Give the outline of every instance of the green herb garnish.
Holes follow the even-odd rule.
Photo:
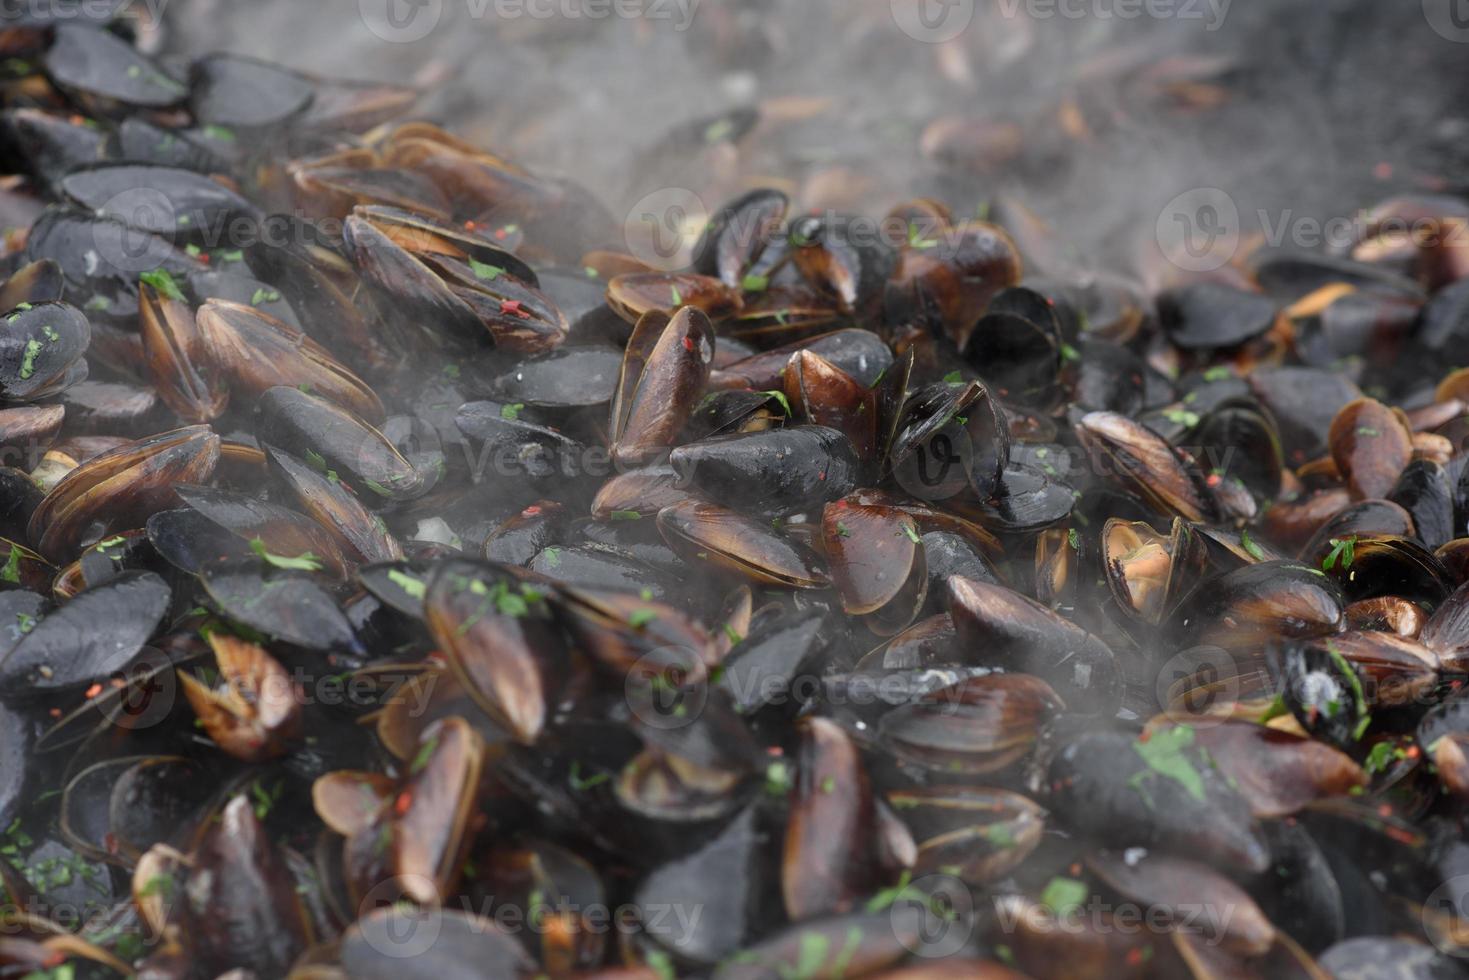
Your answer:
[[[269,552],[266,544],[261,537],[255,537],[250,542],[250,547],[260,558],[273,567],[290,570],[299,570],[313,572],[321,570],[323,564],[310,551],[295,557],[280,556]]]

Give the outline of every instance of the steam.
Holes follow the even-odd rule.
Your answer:
[[[1338,219],[1393,193],[1451,188],[1469,122],[1456,95],[1469,72],[1465,46],[1437,34],[1420,4],[1349,0],[1236,4],[1218,0],[561,0],[338,0],[319,4],[189,0],[187,9],[172,10],[169,49],[180,54],[227,48],[333,76],[424,84],[432,90],[421,111],[532,167],[562,173],[587,185],[619,216],[647,193],[671,186],[691,189],[712,206],[749,185],[774,183],[792,191],[803,206],[857,207],[874,216],[905,197],[931,193],[965,216],[997,191],[1021,200],[1059,230],[1078,265],[1136,274],[1170,199],[1201,188],[1220,189],[1237,205],[1244,237],[1268,224],[1287,233],[1299,219]],[[1014,154],[984,173],[947,171],[919,151],[925,126],[949,114],[1007,126],[1020,137]],[[765,119],[737,156],[659,143],[676,126],[750,104],[762,107]],[[420,7],[438,18],[420,40],[384,41],[369,23],[384,10],[415,16]],[[930,16],[970,15],[962,31],[942,44],[914,39],[902,30],[916,3]]]

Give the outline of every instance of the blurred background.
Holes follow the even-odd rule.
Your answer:
[[[792,192],[802,206],[881,214],[894,202],[919,193],[938,196],[961,216],[1000,197],[1021,203],[1051,225],[1058,247],[1077,263],[1158,279],[1146,254],[1170,201],[1197,188],[1222,188],[1239,208],[1244,236],[1265,224],[1346,216],[1390,194],[1460,189],[1469,119],[1461,96],[1469,71],[1469,30],[1458,29],[1450,0],[877,0],[626,0],[641,16],[608,15],[612,0],[173,0],[156,43],[165,52],[236,50],[331,76],[419,83],[426,90],[421,112],[533,168],[565,174],[587,185],[619,216],[648,192],[671,186],[692,189],[711,206],[750,185],[773,184]]]

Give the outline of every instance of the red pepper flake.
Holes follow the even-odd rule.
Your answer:
[[[49,716],[56,719],[61,719],[63,713],[61,709],[57,707],[49,708]]]
[[[1210,474],[1206,479],[1206,484],[1211,488],[1219,486],[1223,479],[1217,474]]]
[[[1415,846],[1418,842],[1412,833],[1399,827],[1394,826],[1385,828],[1384,833],[1391,838],[1401,843]]]
[[[211,261],[211,257],[209,253],[205,252],[201,252],[198,257],[201,262],[207,265]]]
[[[692,338],[686,335],[682,340],[682,344],[685,350],[692,352],[695,348],[694,342]]]
[[[474,232],[476,229],[476,223],[472,220],[466,220],[464,223],[464,227],[467,231]]]
[[[444,654],[438,650],[433,650],[426,655],[425,659],[439,665],[447,665],[447,660]]]
[[[1141,948],[1132,948],[1127,953],[1125,958],[1128,965],[1133,966],[1139,966],[1143,961],[1143,952]]]
[[[542,513],[542,508],[538,505],[529,505],[522,512],[522,516],[529,517],[537,516]]]
[[[818,477],[819,481],[825,481],[827,477],[827,471],[822,471]]]
[[[1408,748],[1405,753],[1408,758],[1413,759],[1418,758],[1421,753],[1419,748],[1416,744]]]
[[[521,301],[511,300],[506,300],[501,302],[500,307],[500,313],[508,315],[514,315],[524,319],[528,319],[530,315],[523,310]]]
[[[118,854],[118,840],[115,834],[109,831],[104,836],[103,841],[105,849],[111,854]]]
[[[399,794],[394,803],[394,810],[400,816],[405,814],[411,806],[413,799],[412,791],[406,790]]]
[[[504,240],[508,237],[508,233],[504,227],[497,229],[494,233],[494,237],[498,240]]]
[[[772,745],[767,748],[767,754],[773,757],[783,756],[783,748],[778,745]]]
[[[1146,730],[1139,735],[1138,740],[1139,744],[1146,744],[1149,740],[1152,733]]]
[[[1080,863],[1073,863],[1068,870],[1070,875],[1074,877],[1080,877],[1082,870]]]
[[[88,699],[92,699],[102,692],[103,689],[101,683],[95,683],[86,689],[85,696]]]
[[[1383,817],[1390,817],[1392,814],[1392,808],[1390,804],[1385,803],[1378,806],[1378,814]]]

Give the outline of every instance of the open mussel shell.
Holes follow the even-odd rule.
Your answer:
[[[28,535],[42,554],[57,560],[69,559],[86,533],[106,534],[142,526],[152,514],[177,502],[176,486],[181,483],[199,483],[210,478],[219,459],[220,439],[206,426],[196,426],[155,435],[100,454],[68,473],[47,495],[30,517]]]
[[[987,312],[972,329],[964,348],[964,359],[981,374],[1001,399],[1035,407],[1048,407],[1059,393],[1062,359],[1062,338],[1053,308],[1044,298],[1022,287],[1015,287],[996,296]]]
[[[44,302],[36,304],[25,303],[5,314],[0,330],[0,399],[8,401],[31,401],[57,394],[70,385],[85,379],[85,362],[80,360],[86,351],[91,339],[90,323],[82,312],[64,303]]]
[[[408,210],[387,206],[370,205],[357,207],[353,213],[406,251],[421,258],[444,257],[464,261],[472,259],[481,264],[508,274],[535,289],[542,284],[532,267],[514,254],[464,226],[448,223]],[[488,278],[492,273],[487,270],[481,278]]]
[[[379,517],[368,511],[351,491],[329,472],[324,473],[289,454],[267,446],[266,456],[273,472],[286,488],[302,511],[329,533],[345,555],[365,563],[398,561],[404,557],[402,548]]]
[[[799,421],[836,428],[847,434],[859,458],[870,459],[876,446],[878,419],[876,393],[818,355],[806,350],[793,355],[785,377],[785,393],[793,415]]]
[[[139,290],[140,324],[145,369],[159,396],[180,419],[191,424],[208,423],[219,417],[228,406],[230,393],[219,368],[206,346],[192,310],[182,299],[163,294],[150,283],[142,283]]]
[[[715,438],[674,448],[670,460],[683,488],[692,488],[710,499],[747,514],[771,518],[801,512],[838,499],[857,488],[861,465],[848,438],[842,432],[821,426],[798,426]]]
[[[373,390],[326,350],[299,330],[252,306],[211,298],[197,312],[197,326],[205,351],[241,395],[261,396],[271,388],[281,386],[301,388],[377,424],[384,416],[384,408]]]
[[[367,218],[355,214],[347,217],[344,227],[344,247],[365,280],[384,293],[394,307],[410,322],[428,325],[424,329],[441,330],[450,337],[467,342],[488,340],[483,325],[473,309],[420,259]]]
[[[908,246],[900,250],[884,296],[884,308],[890,320],[923,319],[959,346],[999,292],[1020,282],[1023,272],[1020,250],[1009,234],[997,225],[981,221],[969,221],[953,226],[940,215],[928,212],[908,214]]]
[[[633,470],[615,475],[602,484],[591,505],[591,515],[600,520],[611,520],[614,513],[637,513],[641,516],[652,516],[664,508],[688,500],[689,492],[678,488],[679,477],[670,465],[663,464]]]
[[[686,423],[707,382],[715,348],[714,330],[707,317],[694,307],[684,307],[670,319],[657,312],[641,317],[627,346],[617,391],[613,399],[610,432],[610,449],[614,463],[623,468],[655,462],[672,446]]]
[[[819,558],[797,541],[774,529],[767,523],[719,505],[691,499],[665,508],[657,514],[658,528],[669,546],[687,561],[695,563],[707,562],[756,583],[802,589],[820,589],[830,585],[830,577]]]
[[[912,833],[918,849],[913,873],[920,876],[931,873],[953,874],[969,884],[983,885],[1003,878],[1027,859],[1040,843],[1045,824],[1045,809],[1023,795],[1002,789],[961,785],[937,785],[891,790],[884,797]]]
[[[1438,685],[1438,659],[1426,646],[1388,633],[1345,633],[1284,643],[1271,648],[1268,661],[1279,686],[1283,702],[1306,732],[1352,752],[1373,722],[1373,712],[1417,704]]]
[[[302,323],[310,323],[325,343],[359,369],[384,368],[392,363],[386,345],[374,330],[369,328],[368,317],[354,297],[361,283],[349,261],[334,248],[329,237],[309,221],[290,215],[273,215],[262,221],[259,235],[243,252],[252,274],[282,293]]]
[[[1107,583],[1119,608],[1151,625],[1158,625],[1198,583],[1210,567],[1209,552],[1202,535],[1183,519],[1175,517],[1169,535],[1158,534],[1146,523],[1109,519],[1103,528],[1100,548]]]
[[[308,461],[321,460],[327,470],[334,471],[357,491],[360,499],[380,505],[414,498],[425,489],[425,478],[382,433],[363,418],[327,400],[292,387],[278,386],[265,391],[257,401],[256,438]]]
[[[1122,697],[1122,678],[1117,658],[1104,641],[1025,595],[1001,585],[954,577],[948,583],[947,607],[961,642],[987,651],[987,663],[1046,679],[1074,712],[1109,714],[1116,709]]]
[[[303,694],[282,664],[259,646],[215,630],[208,637],[224,687],[216,688],[184,670],[178,674],[183,692],[205,732],[226,753],[246,763],[257,763],[286,754],[301,731]]]
[[[74,562],[57,572],[52,585],[52,591],[57,600],[64,601],[87,589],[112,579],[122,572],[130,570],[147,570],[160,571],[164,566],[148,539],[145,530],[136,529],[105,538],[84,550]]]
[[[969,489],[981,500],[989,499],[996,491],[1010,456],[1010,433],[1005,414],[982,382],[971,382],[963,385],[935,384],[916,392],[907,400],[888,449],[886,466],[895,481],[906,491],[922,500],[943,501]]]
[[[1212,408],[1188,434],[1188,442],[1214,475],[1239,480],[1258,501],[1274,500],[1280,493],[1284,463],[1283,447],[1274,422],[1265,410],[1250,401],[1228,399]]]
[[[747,277],[754,276],[767,281],[771,272],[786,254],[784,243],[778,235],[789,207],[789,199],[782,191],[771,188],[757,188],[726,204],[711,219],[693,251],[692,269],[704,275],[716,276],[731,288],[746,288]]]
[[[560,346],[567,336],[570,328],[566,317],[551,297],[533,285],[534,280],[525,280],[502,270],[500,266],[476,262],[470,259],[468,264],[452,257],[440,255],[427,258],[427,265],[444,280],[454,297],[467,306],[500,350],[528,354],[544,353]]]
[[[715,322],[736,314],[740,307],[740,295],[716,279],[691,273],[671,273],[653,272],[624,274],[616,277],[607,284],[607,304],[630,323],[635,323],[648,312],[662,311],[672,315],[675,311],[687,307],[697,308]]]
[[[862,503],[853,499],[843,499],[826,506],[822,523],[822,539],[832,578],[847,613],[861,617],[876,634],[884,636],[893,635],[909,625],[923,607],[929,585],[926,552],[913,517],[896,508]]]
[[[941,772],[981,775],[1005,771],[1029,756],[1049,721],[1066,705],[1042,679],[1024,674],[997,674],[969,679],[924,695],[912,703],[895,708],[881,717],[879,741],[900,760],[921,768]]]
[[[665,705],[657,699],[664,693],[690,689],[697,695],[709,669],[717,663],[717,651],[705,628],[686,615],[641,594],[611,591],[564,585],[552,596],[560,619],[572,637],[612,677],[624,683],[628,698],[637,698],[646,709],[658,714]]]
[[[878,335],[868,330],[849,328],[835,331],[751,355],[711,373],[711,385],[720,389],[741,388],[763,391],[779,388],[783,383],[785,370],[792,356],[803,349],[819,355],[862,384],[872,387],[881,379],[894,360],[893,352]]]
[[[1447,598],[1455,587],[1451,575],[1437,557],[1411,538],[1384,534],[1366,534],[1329,537],[1323,534],[1324,542],[1314,538],[1309,550],[1303,552],[1304,561],[1313,561],[1338,583],[1348,603],[1383,596],[1397,596],[1432,607]]]
[[[1076,434],[1081,444],[1090,454],[1099,474],[1150,503],[1162,513],[1176,515],[1193,522],[1216,523],[1221,515],[1219,506],[1196,462],[1180,453],[1154,432],[1137,422],[1115,413],[1098,412],[1086,415],[1076,425]]]
[[[568,653],[554,625],[542,591],[509,572],[507,568],[486,563],[456,562],[443,565],[428,584],[424,600],[425,622],[463,688],[481,709],[514,737],[527,744],[533,743],[543,728],[566,666]]]

